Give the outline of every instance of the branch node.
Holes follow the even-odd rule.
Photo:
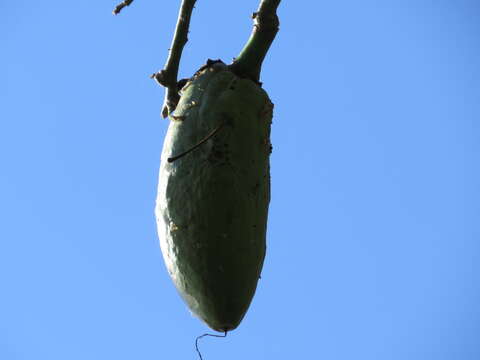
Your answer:
[[[168,88],[170,85],[168,81],[167,80],[167,74],[166,70],[161,70],[161,71],[154,73],[149,77],[152,79],[153,79],[160,85]]]

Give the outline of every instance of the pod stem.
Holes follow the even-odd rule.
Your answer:
[[[191,16],[196,0],[182,0],[180,9],[174,34],[166,63],[163,69],[150,77],[155,79],[158,83],[166,88],[165,98],[162,110],[162,115],[164,118],[174,111],[179,100],[179,97],[177,83],[178,72],[183,49],[188,40],[188,34]]]
[[[258,82],[260,77],[261,67],[264,59],[279,29],[279,20],[276,12],[281,0],[261,0],[258,10],[252,16],[254,23],[253,29],[249,38],[238,56],[229,67],[231,71],[241,77],[246,77]]]

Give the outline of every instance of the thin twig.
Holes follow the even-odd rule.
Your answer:
[[[254,26],[251,34],[247,42],[237,58],[233,62],[230,66],[231,71],[240,76],[249,78],[255,81],[259,81],[262,63],[279,29],[279,20],[276,12],[281,0],[261,0],[258,10],[252,16],[254,22]]]
[[[114,16],[115,15],[118,15],[122,10],[125,7],[130,5],[133,1],[134,0],[124,0],[124,1],[117,5],[113,11]]]
[[[211,138],[219,132],[225,124],[225,122],[223,122],[218,126],[210,133],[199,142],[190,148],[183,152],[175,156],[169,158],[166,160],[170,163],[186,155],[200,146]]]
[[[180,61],[184,45],[187,43],[190,20],[191,16],[196,0],[182,0],[175,31],[172,41],[167,60],[163,70],[156,73],[151,76],[153,78],[162,86],[166,87],[165,100],[162,109],[162,115],[164,118],[174,111],[179,99],[177,84],[177,79]]]

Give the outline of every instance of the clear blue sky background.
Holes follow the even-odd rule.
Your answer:
[[[279,12],[282,28],[264,65],[262,80],[276,106],[272,134],[272,197],[268,234],[268,252],[262,278],[251,308],[239,328],[226,339],[202,339],[204,359],[447,360],[480,360],[480,168],[480,4],[475,0],[299,1],[283,0]],[[118,17],[110,15],[116,1],[54,1],[0,0],[0,360],[195,359],[194,338],[208,329],[188,312],[169,279],[160,254],[153,213],[161,147],[168,122],[159,117],[164,91],[147,77],[164,65],[180,1],[137,0]],[[193,18],[190,36],[182,61],[181,76],[189,76],[210,57],[229,61],[237,54],[251,31],[250,14],[257,8],[257,0],[227,1],[199,0]]]

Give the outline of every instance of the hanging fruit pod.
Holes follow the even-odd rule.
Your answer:
[[[170,114],[170,122],[162,152],[156,209],[156,218],[162,253],[168,271],[178,291],[193,313],[216,331],[225,332],[236,328],[244,316],[254,295],[265,257],[267,219],[270,196],[270,177],[269,156],[271,152],[270,133],[273,106],[266,92],[254,81],[238,77],[223,62],[213,62],[201,68],[182,88],[180,100],[174,113]]]

